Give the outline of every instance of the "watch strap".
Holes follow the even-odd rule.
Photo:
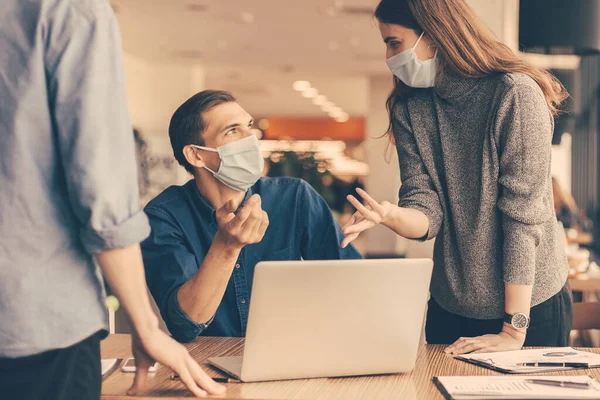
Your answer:
[[[505,322],[513,327],[513,328],[518,329],[528,329],[530,325],[531,319],[531,318],[527,316],[523,313],[520,313],[510,314],[506,312],[505,311],[504,318],[504,322]],[[525,315],[525,316],[527,320],[527,324],[525,328],[518,328],[514,326],[512,322],[513,318],[515,314],[521,314]]]

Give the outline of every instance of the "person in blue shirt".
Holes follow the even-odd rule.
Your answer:
[[[264,163],[257,138],[252,131],[253,120],[229,92],[206,90],[193,96],[177,109],[170,122],[169,134],[175,158],[195,177],[182,186],[170,186],[145,207],[153,233],[141,244],[148,286],[173,337],[182,342],[193,341],[198,335],[244,337],[246,330],[254,269],[258,262],[275,260],[356,259],[362,257],[353,246],[342,249],[340,245],[343,237],[339,226],[323,198],[307,183],[299,179],[286,177],[274,178],[261,177]]]

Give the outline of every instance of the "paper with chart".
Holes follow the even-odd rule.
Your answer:
[[[586,363],[590,365],[590,368],[600,367],[600,354],[576,350],[570,347],[564,347],[560,348],[550,348],[527,350],[522,350],[492,353],[468,354],[458,356],[455,358],[466,360],[472,360],[476,361],[480,364],[486,364],[492,367],[508,370],[513,373],[534,373],[565,370],[572,368],[556,367],[527,367],[516,365],[520,363],[545,362],[565,362]]]
[[[544,376],[462,376],[458,377],[454,376],[436,377],[438,387],[443,388],[452,398],[457,400],[479,398],[486,399],[600,399],[600,382],[588,376]],[[557,387],[526,382],[531,379],[551,380],[584,383],[590,383],[589,389]]]

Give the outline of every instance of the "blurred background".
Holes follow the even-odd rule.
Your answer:
[[[388,122],[384,104],[393,81],[385,63],[385,48],[372,15],[378,0],[111,0],[122,34],[128,97],[138,148],[142,200],[144,204],[168,186],[185,182],[190,177],[173,159],[167,132],[169,120],[175,109],[191,95],[206,88],[230,90],[254,118],[266,161],[265,174],[271,176],[296,176],[307,180],[326,200],[342,224],[354,212],[344,198],[357,187],[363,187],[378,200],[396,201],[400,182],[397,155],[392,147],[386,156],[387,141],[384,135]],[[495,36],[537,66],[549,69],[562,81],[572,95],[565,107],[566,113],[556,121],[552,166],[558,215],[563,221],[567,238],[578,249],[592,250],[596,245],[593,228],[599,213],[599,167],[598,90],[600,82],[600,3],[594,0],[467,0]],[[368,257],[410,257],[431,255],[432,243],[419,244],[407,241],[380,226],[369,231],[356,242],[359,250]]]
[[[141,198],[143,205],[171,184],[182,184],[191,178],[173,158],[168,136],[168,124],[173,111],[190,96],[204,89],[230,90],[253,117],[266,162],[264,175],[304,178],[323,196],[342,225],[354,213],[344,197],[361,186],[378,200],[397,201],[400,178],[397,155],[384,136],[389,121],[384,104],[392,86],[392,76],[385,63],[385,48],[372,15],[378,0],[111,0],[122,34],[128,99],[137,144]],[[600,327],[598,300],[600,291],[599,244],[600,206],[600,0],[467,0],[494,35],[537,67],[548,69],[561,81],[571,95],[554,125],[552,169],[555,212],[564,229],[564,243],[570,267],[570,282],[576,305],[572,345],[600,346]],[[365,257],[432,257],[433,242],[419,243],[405,240],[382,226],[367,231],[355,243]]]

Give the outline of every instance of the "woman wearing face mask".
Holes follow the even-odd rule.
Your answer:
[[[572,302],[567,281],[568,268],[556,219],[553,214],[550,164],[553,115],[566,94],[560,83],[548,73],[529,66],[484,28],[464,0],[382,0],[375,13],[387,51],[387,63],[394,76],[395,87],[387,102],[390,119],[390,132],[398,152],[402,182],[399,206],[386,202],[378,203],[363,191],[357,191],[365,202],[364,206],[353,196],[348,199],[358,210],[342,232],[348,235],[343,244],[348,245],[361,231],[381,223],[407,238],[421,240],[437,238],[434,250],[434,268],[425,335],[429,343],[448,344],[447,352],[460,353],[514,350],[524,346],[567,346],[572,317]]]

